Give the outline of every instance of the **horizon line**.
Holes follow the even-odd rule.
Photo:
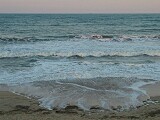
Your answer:
[[[122,12],[118,13],[119,12],[115,12],[111,13],[113,12],[108,13],[106,12],[107,13],[103,12],[69,12],[65,13],[61,12],[0,12],[0,14],[160,14],[160,12],[143,12],[145,13],[141,12],[140,13],[138,12],[139,13],[134,12],[136,13],[131,12],[127,12],[129,13],[126,12]]]

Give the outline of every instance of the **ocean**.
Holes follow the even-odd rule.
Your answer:
[[[140,88],[141,86],[155,82],[160,80],[160,14],[0,14],[0,84],[9,85],[10,91],[38,99],[41,105],[49,109],[60,108],[64,108],[69,105],[77,105],[80,109],[89,110],[93,107],[97,106],[103,109],[112,109],[110,108],[121,106],[122,109],[127,109],[141,105],[143,100],[150,98],[145,91]]]

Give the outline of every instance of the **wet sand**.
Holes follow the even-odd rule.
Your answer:
[[[156,102],[149,101],[147,102],[143,102],[146,104],[142,106],[132,110],[120,112],[114,111],[97,112],[95,107],[95,111],[93,110],[90,112],[85,112],[80,110],[75,106],[69,106],[63,110],[54,110],[50,111],[45,109],[45,108],[40,107],[38,102],[37,101],[33,99],[29,99],[20,95],[17,95],[10,92],[7,92],[7,89],[0,91],[0,120],[50,120],[118,120],[116,119],[125,120],[132,120],[136,119],[145,120],[160,120],[160,94],[158,90],[160,90],[160,83],[155,84],[157,85],[147,85],[141,88],[147,90],[147,93],[151,96],[151,100],[155,101]]]

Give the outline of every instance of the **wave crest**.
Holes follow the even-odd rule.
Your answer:
[[[106,42],[109,41],[114,41],[118,42],[123,41],[123,42],[127,41],[131,41],[135,39],[158,39],[158,40],[160,39],[160,35],[143,35],[139,36],[125,35],[120,36],[118,35],[107,35],[95,34],[92,34],[88,35],[69,35],[53,36],[44,36],[44,38],[28,37],[19,38],[17,37],[0,37],[0,41],[3,42],[29,42],[44,41],[48,41],[57,39],[57,40],[65,38],[69,39],[67,40],[74,39],[82,39],[97,40]]]
[[[34,41],[38,39],[34,37],[26,37],[22,38],[14,37],[2,37],[1,36],[0,41],[7,42],[27,42],[31,41],[29,42]]]
[[[136,53],[126,52],[122,52],[106,53],[101,52],[85,53],[65,53],[49,52],[41,52],[31,53],[33,52],[23,53],[7,52],[0,53],[0,57],[1,59],[6,58],[13,58],[17,57],[15,58],[24,57],[46,57],[63,58],[75,58],[79,59],[88,58],[100,58],[104,57],[102,58],[109,57],[141,57],[139,56],[148,57],[160,57],[160,52],[158,52],[152,51],[154,52],[146,53]]]

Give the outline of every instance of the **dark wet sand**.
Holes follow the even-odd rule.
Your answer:
[[[64,110],[55,110],[49,111],[44,108],[40,107],[38,102],[32,99],[29,99],[25,97],[8,92],[4,91],[1,91],[0,94],[0,120],[118,120],[116,119],[125,120],[132,120],[136,119],[145,120],[160,120],[160,103],[155,103],[157,104],[152,103],[146,104],[146,105],[133,110],[120,112],[93,112],[84,112],[80,110],[75,106],[71,106],[67,108]],[[160,102],[160,97],[156,96],[155,96],[151,98],[153,99]]]

